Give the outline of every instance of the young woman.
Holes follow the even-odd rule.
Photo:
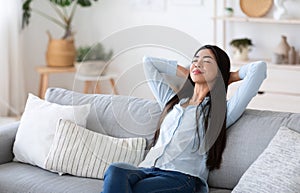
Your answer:
[[[227,55],[223,50],[216,46],[211,45],[207,45],[200,48],[195,54],[189,70],[177,64],[177,62],[163,59],[147,57],[144,58],[144,65],[145,73],[151,89],[158,102],[163,110],[155,137],[154,144],[139,167],[135,167],[124,163],[116,163],[111,165],[106,172],[104,179],[103,193],[185,193],[200,192],[207,193],[208,189],[207,180],[209,171],[220,168],[222,159],[222,155],[226,142],[226,129],[236,121],[242,114],[250,100],[256,95],[261,84],[266,76],[266,64],[263,62],[256,62],[244,66],[238,71],[230,73],[230,61]],[[166,82],[162,74],[175,75],[187,77],[186,81],[182,88],[176,93]],[[241,80],[242,78],[243,82],[233,97],[226,101],[226,94],[228,85],[233,82]]]

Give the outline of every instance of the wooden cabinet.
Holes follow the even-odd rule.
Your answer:
[[[260,89],[260,94],[253,99],[248,106],[248,108],[251,108],[263,110],[271,110],[276,111],[295,112],[300,113],[300,64],[295,65],[283,64],[272,64],[270,57],[269,58],[259,59],[250,59],[253,61],[258,60],[262,60],[267,62],[267,78],[262,85]],[[214,23],[214,41],[216,44],[218,35],[220,35],[221,32],[223,48],[227,51],[226,44],[227,42],[226,37],[231,35],[227,33],[226,28],[228,23],[231,22],[237,23],[237,26],[240,22],[247,23],[250,25],[254,25],[257,23],[266,23],[274,25],[278,25],[278,27],[282,28],[286,25],[298,25],[300,28],[300,19],[295,19],[277,20],[270,18],[253,18],[238,16],[231,17],[227,17],[222,15],[218,15],[216,6],[216,0],[214,0],[214,15],[213,19]],[[236,70],[242,65],[252,61],[246,61],[242,62],[236,61],[232,61],[232,70]],[[228,97],[232,96],[235,91],[240,83],[235,83],[230,86],[228,93]],[[217,23],[219,21],[223,23],[221,29],[217,28],[219,27]],[[226,1],[224,1],[223,8],[226,6]],[[242,28],[238,30],[243,30]]]

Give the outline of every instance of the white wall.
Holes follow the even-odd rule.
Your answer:
[[[120,94],[126,94],[144,97],[151,97],[151,93],[143,82],[144,78],[141,65],[143,55],[152,55],[170,58],[179,60],[183,65],[188,65],[194,50],[201,46],[199,44],[208,44],[213,43],[213,23],[211,18],[213,15],[213,1],[209,0],[197,1],[190,0],[181,2],[197,2],[193,5],[181,5],[178,0],[166,0],[165,8],[161,11],[144,9],[140,10],[135,7],[130,3],[138,0],[100,0],[93,7],[83,9],[78,7],[74,22],[74,29],[76,32],[76,45],[92,44],[98,41],[105,43],[107,47],[113,48],[116,54],[108,68],[121,75],[116,83]],[[281,33],[287,35],[289,42],[299,50],[300,48],[300,39],[297,37],[300,31],[298,26],[279,25],[269,24],[257,24],[233,23],[228,25],[228,42],[233,37],[250,37],[255,45],[252,52],[250,53],[252,58],[260,58],[271,57],[272,50],[279,42]],[[37,15],[33,14],[30,26],[24,30],[24,57],[26,84],[26,91],[36,93],[38,92],[38,84],[39,78],[34,68],[37,66],[45,65],[45,53],[48,40],[45,31],[50,29],[54,37],[60,37],[63,32],[61,29]],[[50,86],[56,86],[81,91],[83,86],[81,82],[74,80],[74,75],[68,74],[63,76],[59,75],[54,75],[50,77]],[[291,0],[286,3],[291,13],[300,18],[300,16],[295,7],[299,7],[299,1]],[[227,3],[233,6],[237,15],[244,15],[239,9],[238,1],[231,0]],[[49,11],[49,6],[41,1],[36,1],[35,4],[39,9]],[[109,93],[110,91],[108,86],[104,86],[104,91]],[[153,46],[147,45],[152,41],[158,46]],[[170,36],[166,37],[165,32],[171,32]],[[153,29],[153,34],[148,34],[149,30]],[[160,30],[162,31],[162,38],[159,33],[155,33]],[[174,50],[166,47],[175,46]],[[150,26],[162,26],[157,28]],[[217,0],[221,4],[222,0]],[[145,38],[146,34],[150,35]],[[129,47],[140,45],[137,47]],[[272,15],[270,11],[269,16]]]
[[[84,9],[78,7],[73,28],[76,32],[76,46],[94,43],[98,41],[103,41],[117,33],[121,33],[125,29],[146,25],[165,26],[178,31],[186,34],[190,39],[195,38],[195,45],[191,50],[193,51],[205,43],[212,43],[212,25],[211,18],[212,14],[211,10],[212,6],[212,1],[205,1],[203,5],[190,5],[184,6],[178,5],[169,1],[165,1],[166,3],[165,9],[161,11],[149,10],[139,10],[127,1],[121,0],[100,0],[93,7]],[[25,42],[24,53],[24,57],[26,68],[26,91],[37,93],[39,77],[34,68],[37,66],[45,65],[45,53],[48,40],[45,31],[50,29],[53,36],[58,37],[62,34],[62,30],[34,13],[30,25],[30,26],[24,30]],[[144,46],[137,48],[133,48],[117,55],[110,66],[113,70],[122,75],[122,79],[117,82],[120,94],[129,94],[134,88],[131,82],[138,78],[143,80],[142,72],[140,67],[143,55],[154,55],[164,57],[170,56],[175,53],[161,48],[149,49],[148,53],[143,51],[150,46]],[[58,75],[54,75],[50,77],[50,86],[58,86],[72,89],[73,85],[73,75],[68,75],[64,76]],[[37,1],[34,5],[39,9],[49,11],[49,6],[45,3]],[[119,50],[118,42],[109,41],[109,45]],[[75,90],[82,90],[82,85],[76,80]],[[174,58],[188,64],[187,60],[178,55],[178,57]],[[138,38],[140,32],[133,30],[133,32]],[[182,40],[174,38],[173,42],[179,42]],[[109,87],[107,87],[105,92],[110,92]],[[128,39],[128,44],[134,40]],[[189,58],[194,53],[189,53]],[[182,42],[183,47],[186,42]],[[135,90],[136,95],[138,90]],[[126,41],[124,46],[126,47]]]

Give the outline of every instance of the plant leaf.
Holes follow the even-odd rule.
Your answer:
[[[83,7],[91,6],[92,5],[91,0],[77,0],[77,4],[81,5]],[[96,2],[98,0],[92,0]]]
[[[72,5],[70,4],[75,0],[49,0],[52,2],[58,5],[63,7],[68,6]]]
[[[58,6],[65,7],[69,6],[73,4],[75,5],[79,5],[83,7],[86,7],[91,6],[93,1],[96,2],[99,0],[49,0],[50,2],[55,4]],[[24,0],[24,2],[22,6],[23,11],[22,24],[22,28],[23,28],[28,25],[29,25],[31,14],[32,11],[36,12],[35,11],[37,10],[32,10],[31,5],[31,3],[34,1],[32,0]],[[75,13],[74,11],[71,15],[72,18]],[[73,19],[71,18],[69,22],[73,21],[71,20]]]
[[[110,60],[113,54],[113,51],[111,50],[108,52],[106,52],[102,44],[101,43],[97,43],[92,46],[81,46],[77,48],[77,62],[88,61],[92,61],[99,60],[106,61]]]
[[[33,0],[26,0],[23,4],[23,11],[22,24],[22,28],[23,28],[29,24],[31,14],[31,10],[32,10],[30,6],[30,5],[32,1]]]

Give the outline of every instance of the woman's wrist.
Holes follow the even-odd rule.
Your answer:
[[[239,71],[234,71],[236,72],[232,72],[230,73],[229,84],[230,84],[234,82],[240,81],[241,79],[239,75]]]

